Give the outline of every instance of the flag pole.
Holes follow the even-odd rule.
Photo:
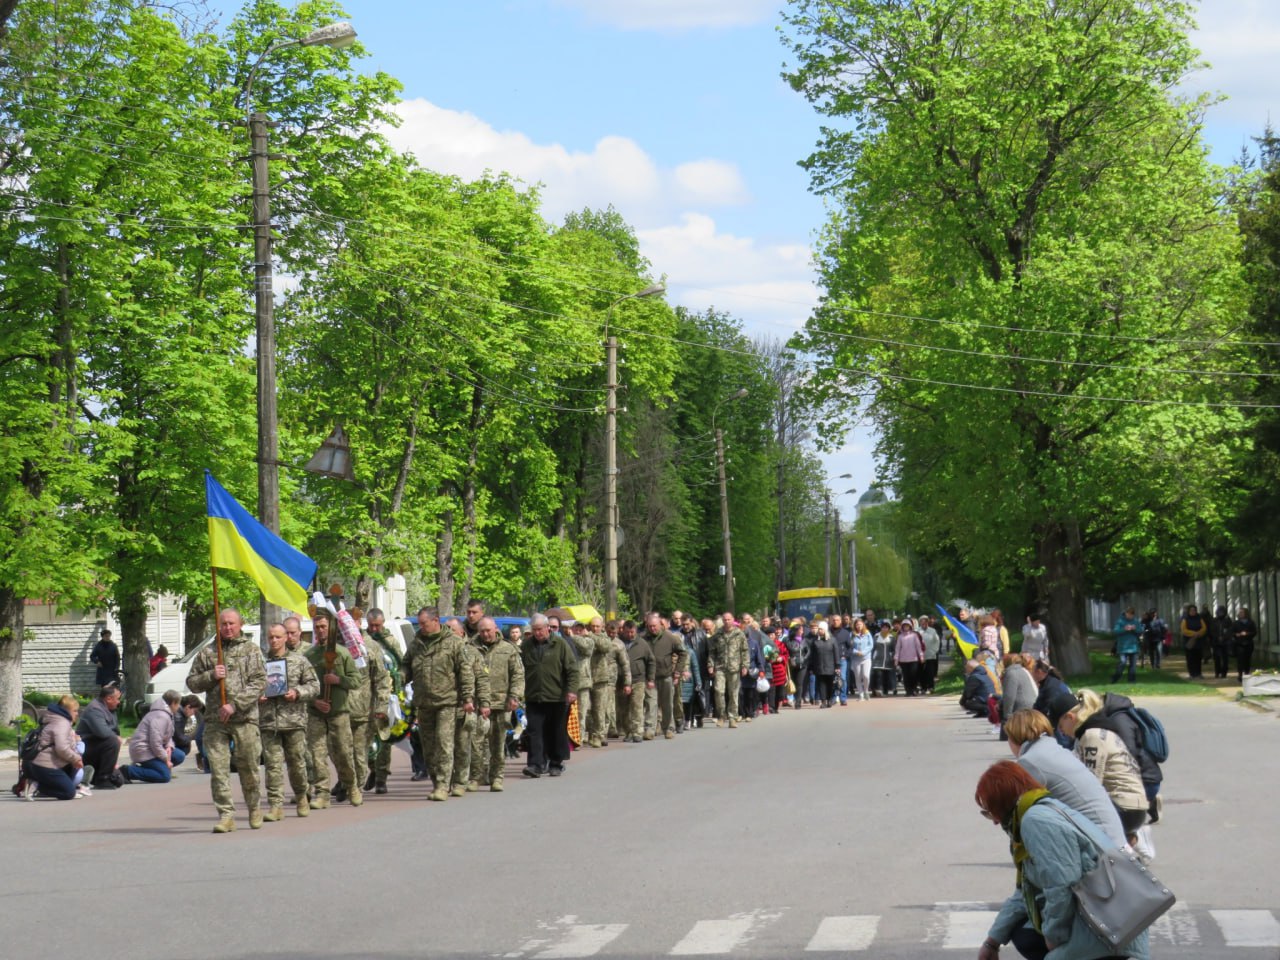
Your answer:
[[[220,617],[218,587],[216,572],[216,567],[211,566],[213,601],[215,628],[216,661],[217,665],[224,665],[223,652],[220,630]],[[227,703],[225,678],[219,678],[220,704],[224,707]]]

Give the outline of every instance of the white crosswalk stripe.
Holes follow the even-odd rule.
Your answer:
[[[1274,911],[1263,909],[1193,909],[1181,901],[1153,924],[1149,934],[1153,946],[1187,949],[1203,948],[1207,924],[1216,925],[1227,948],[1280,948],[1280,921]],[[555,960],[621,953],[628,954],[635,948],[626,944],[636,933],[614,945],[631,927],[626,923],[580,923],[577,916],[568,916],[538,924],[538,932],[513,951],[501,955],[512,960]],[[781,911],[761,909],[713,919],[699,920],[667,951],[670,956],[720,956],[752,952],[751,942],[784,915]],[[985,937],[996,915],[992,902],[937,902],[924,918],[923,933],[918,942],[940,951],[974,951]],[[821,916],[803,951],[811,953],[842,953],[872,950],[882,931],[880,914]],[[646,956],[663,951],[662,944],[644,942]],[[803,934],[793,926],[787,936]]]
[[[564,936],[559,942],[535,954],[535,960],[556,960],[556,958],[579,958],[593,956],[627,929],[628,924],[575,924],[568,927]]]
[[[1157,919],[1150,929],[1150,940],[1152,944],[1164,944],[1174,946],[1194,946],[1200,944],[1200,931],[1195,917],[1188,906],[1182,902],[1178,902],[1165,914]]]
[[[747,913],[736,914],[726,919],[698,921],[685,937],[670,951],[670,955],[712,955],[729,953],[749,941],[758,928],[777,919],[782,915],[776,912],[758,910]]]
[[[981,943],[997,914],[987,902],[957,902],[940,902],[935,905],[926,929],[925,943],[937,944],[946,949],[973,949],[975,944]]]
[[[865,916],[844,916],[823,918],[817,930],[806,947],[806,951],[815,952],[839,952],[865,950],[869,948],[875,937],[880,917],[874,915]]]
[[[1280,946],[1280,924],[1270,910],[1209,910],[1210,914],[1221,930],[1228,946],[1239,947],[1273,947]]]

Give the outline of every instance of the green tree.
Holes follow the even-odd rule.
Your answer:
[[[829,357],[817,388],[840,396],[857,376],[877,383],[875,416],[891,481],[914,525],[913,550],[957,553],[969,574],[992,591],[1030,580],[1068,671],[1086,670],[1084,606],[1087,586],[1139,552],[1158,549],[1173,554],[1229,514],[1217,467],[1239,448],[1240,413],[1231,407],[1248,384],[1226,375],[1250,369],[1246,352],[1234,344],[1240,300],[1234,227],[1219,201],[1223,184],[1206,163],[1196,130],[1200,106],[1168,97],[1194,64],[1188,5],[1178,2],[1078,0],[1049,7],[1031,0],[894,2],[795,0],[786,17],[796,64],[786,78],[835,122],[806,163],[815,185],[838,204],[822,242],[823,303],[809,324],[805,344]]]

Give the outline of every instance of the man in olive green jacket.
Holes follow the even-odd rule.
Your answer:
[[[206,693],[204,748],[211,775],[211,792],[220,819],[213,829],[217,834],[235,831],[234,804],[230,784],[231,746],[234,742],[235,760],[252,830],[262,826],[258,770],[261,751],[258,702],[266,683],[264,660],[258,645],[242,633],[242,618],[237,610],[229,608],[220,611],[217,627],[221,645],[221,661],[218,652],[218,644],[210,644],[196,655],[186,684],[194,693]]]
[[[354,750],[349,711],[349,695],[359,684],[359,674],[351,655],[339,638],[336,618],[329,610],[317,610],[313,619],[314,644],[306,651],[306,657],[321,681],[320,695],[311,701],[308,717],[307,742],[311,757],[313,799],[311,809],[327,809],[330,805],[331,785],[329,763],[331,756],[341,785],[353,806],[364,803],[360,786],[355,779]]]
[[[412,674],[414,711],[418,724],[420,742],[434,781],[434,788],[428,799],[440,802],[447,800],[453,773],[455,728],[458,713],[470,714],[475,712],[475,679],[471,661],[464,649],[464,641],[451,630],[442,626],[437,607],[423,607],[418,614],[419,629],[411,642],[407,658]]]
[[[637,634],[636,624],[629,619],[620,625],[620,637],[629,661],[631,685],[629,689],[618,686],[618,723],[624,734],[624,742],[641,743],[644,730],[644,704],[646,691],[655,689],[656,662],[652,651],[645,639]]]
[[[284,692],[271,697],[263,696],[259,702],[260,724],[266,775],[266,788],[269,810],[262,818],[266,821],[279,821],[283,815],[283,787],[286,771],[294,793],[298,817],[305,817],[309,814],[306,729],[308,724],[308,703],[320,693],[320,684],[314,669],[302,654],[288,649],[286,627],[277,622],[268,629],[268,660],[283,662],[287,687]]]
[[[488,671],[490,703],[489,730],[472,759],[473,781],[476,787],[487,784],[492,792],[502,792],[505,761],[505,740],[511,713],[520,707],[525,695],[525,677],[520,648],[505,639],[491,618],[485,617],[480,624],[478,635],[483,645],[481,649]]]
[[[530,620],[530,634],[521,647],[525,676],[526,715],[529,744],[527,764],[522,772],[525,777],[536,778],[547,772],[554,777],[562,775],[569,753],[567,722],[569,705],[576,702],[579,683],[578,664],[566,641],[560,636],[551,632],[547,617],[536,613]]]
[[[682,638],[665,628],[658,613],[652,612],[646,616],[646,639],[653,653],[655,661],[655,679],[657,694],[657,723],[667,740],[675,737],[675,678],[682,678],[688,668],[688,653]],[[645,738],[651,738],[651,732],[646,729]]]

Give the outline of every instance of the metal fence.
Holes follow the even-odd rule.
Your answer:
[[[1201,613],[1211,617],[1218,605],[1225,605],[1233,617],[1239,607],[1247,607],[1260,630],[1255,644],[1254,667],[1273,667],[1280,663],[1280,571],[1268,571],[1199,581],[1180,588],[1166,588],[1126,594],[1114,601],[1089,600],[1088,611],[1091,629],[1101,632],[1109,632],[1118,616],[1129,606],[1133,606],[1140,616],[1153,607],[1169,623],[1175,644],[1179,643],[1178,622],[1186,605],[1194,602]]]

